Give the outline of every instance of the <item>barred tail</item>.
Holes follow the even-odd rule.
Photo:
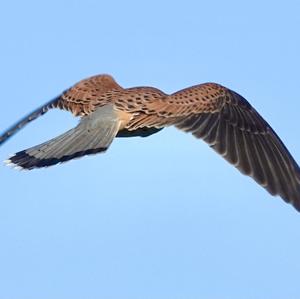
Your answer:
[[[18,168],[30,170],[31,169],[51,166],[63,162],[86,155],[94,154],[105,151],[110,145],[117,133],[119,128],[119,121],[111,105],[109,106],[98,108],[95,112],[88,116],[83,117],[76,127],[56,137],[41,144],[17,153],[11,157],[5,162]]]
[[[3,134],[0,135],[0,146],[5,142],[12,136],[15,134],[24,127],[30,122],[36,119],[44,114],[49,110],[53,108],[57,107],[60,97],[57,97],[40,107],[35,110],[24,117],[12,126],[6,130]]]

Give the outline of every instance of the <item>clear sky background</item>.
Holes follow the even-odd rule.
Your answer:
[[[279,198],[274,198],[250,179],[242,175],[208,147],[205,143],[175,129],[169,128],[149,138],[116,139],[105,155],[90,156],[51,168],[29,172],[20,172],[0,166],[1,191],[0,208],[0,299],[99,299],[196,299],[201,298],[226,299],[296,299],[300,298],[300,214]],[[154,85],[166,92],[173,92],[194,84],[211,81],[220,83],[238,92],[248,99],[276,130],[299,163],[300,159],[299,117],[300,21],[300,1],[154,1],[29,1],[1,1],[0,20],[1,109],[0,128],[5,129],[23,115],[52,98],[82,78],[99,73],[111,73],[122,86]],[[10,154],[46,140],[75,125],[77,121],[66,112],[53,111],[31,124],[0,148],[0,159],[4,160]]]

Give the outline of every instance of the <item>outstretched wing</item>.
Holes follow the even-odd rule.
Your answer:
[[[82,116],[87,115],[94,111],[97,107],[105,105],[109,102],[107,97],[100,97],[107,92],[117,90],[122,90],[121,86],[117,84],[115,80],[109,75],[98,75],[82,80],[69,89],[64,92],[59,96],[38,108],[31,112],[5,131],[4,133],[0,135],[0,145],[2,144],[30,122],[41,116],[51,109],[53,108],[57,108],[69,111],[76,116]]]
[[[128,125],[128,130],[134,130],[144,126],[154,127],[158,128],[163,126],[174,125],[183,131],[190,132],[197,138],[201,138],[215,150],[244,174],[253,177],[255,181],[264,187],[273,195],[279,195],[286,201],[293,204],[300,212],[300,171],[299,167],[283,143],[270,126],[244,98],[236,93],[222,86],[212,83],[206,83],[182,90],[169,96],[156,100],[144,102],[143,113],[134,118]]]

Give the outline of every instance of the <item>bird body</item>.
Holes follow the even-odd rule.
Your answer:
[[[145,87],[123,88],[109,75],[98,75],[83,80],[64,92],[59,96],[34,111],[19,121],[0,136],[0,145],[31,121],[42,115],[52,108],[57,108],[69,111],[75,116],[81,116],[79,124],[74,128],[46,142],[15,154],[7,162],[27,170],[36,168],[45,167],[86,155],[103,152],[108,148],[115,137],[131,137],[138,136],[145,137],[155,133],[168,126],[172,125],[185,132],[190,132],[197,138],[201,138],[211,147],[244,174],[251,177],[273,195],[279,195],[286,201],[293,204],[296,209],[300,211],[300,168],[280,139],[271,127],[249,103],[246,99],[230,89],[215,83],[206,83],[193,86],[179,91],[169,95],[154,87]]]

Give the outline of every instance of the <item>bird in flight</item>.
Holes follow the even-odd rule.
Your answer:
[[[75,116],[80,116],[80,122],[76,127],[56,137],[41,144],[19,152],[9,158],[6,162],[22,169],[30,170],[36,168],[46,167],[86,155],[94,154],[106,151],[115,137],[132,137],[137,136],[146,137],[172,125],[181,130],[192,133],[196,138],[201,138],[212,148],[238,169],[242,173],[251,177],[271,194],[280,196],[300,212],[300,168],[281,140],[266,121],[259,114],[242,96],[227,88],[215,83],[205,83],[186,88],[170,95],[152,87],[145,87],[123,88],[109,75],[97,75],[80,81],[60,95],[23,118],[0,136],[0,145],[31,121],[46,113],[49,109],[57,108],[69,111]]]

